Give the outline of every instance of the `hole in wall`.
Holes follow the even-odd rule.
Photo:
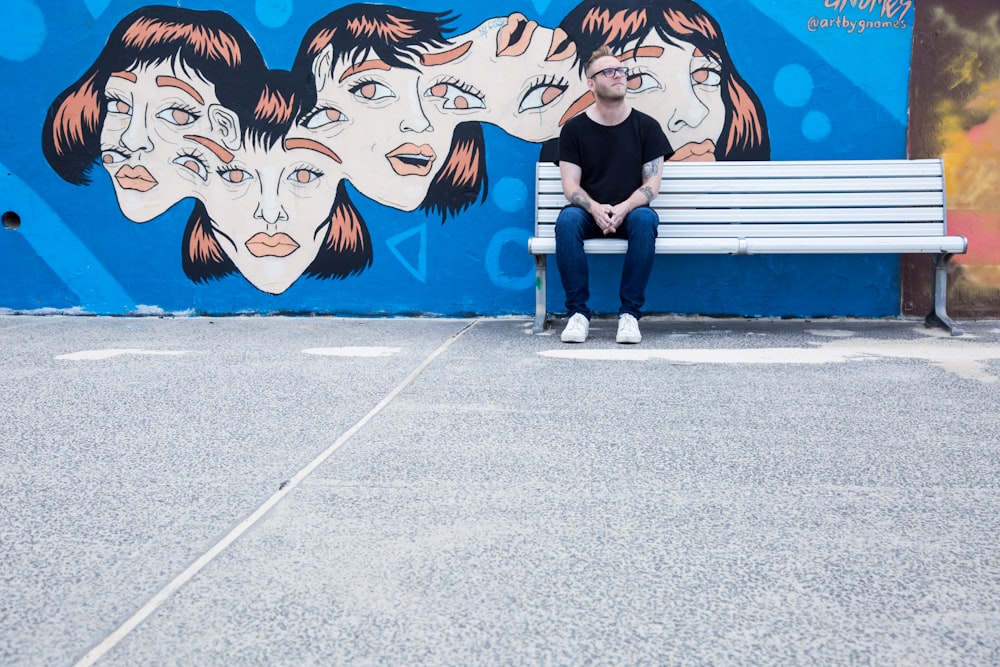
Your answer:
[[[18,229],[21,223],[20,215],[12,211],[7,211],[2,214],[2,223],[5,228],[10,229]]]

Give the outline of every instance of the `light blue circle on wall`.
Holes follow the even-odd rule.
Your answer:
[[[8,0],[0,4],[0,51],[0,57],[18,62],[27,60],[38,53],[45,41],[47,32],[44,15],[35,2],[28,0]]]
[[[522,210],[527,200],[527,188],[523,181],[519,179],[511,177],[503,177],[492,189],[492,198],[496,206],[505,212],[512,213]]]
[[[825,113],[818,111],[810,111],[805,116],[802,123],[802,134],[809,140],[815,142],[820,142],[828,137],[832,128],[829,117]]]
[[[255,9],[258,20],[264,25],[271,28],[278,28],[284,26],[288,21],[294,10],[294,5],[293,0],[256,0],[256,4]]]
[[[779,100],[787,106],[795,108],[804,106],[812,96],[814,85],[812,75],[803,65],[791,64],[781,68],[775,77],[774,84],[774,91]]]
[[[485,267],[492,282],[498,287],[514,290],[527,289],[535,284],[534,262],[527,251],[527,244],[530,233],[527,229],[511,227],[497,231],[491,240],[485,254]],[[527,266],[527,271],[519,276],[515,271],[522,270],[520,265]]]

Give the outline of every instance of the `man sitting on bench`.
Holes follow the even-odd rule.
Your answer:
[[[638,324],[652,267],[659,217],[648,205],[658,194],[664,158],[669,158],[673,151],[659,123],[651,117],[630,107],[625,100],[628,82],[628,70],[607,47],[600,47],[585,64],[587,85],[596,103],[565,124],[559,138],[558,161],[564,195],[572,203],[559,213],[556,223],[556,259],[565,293],[569,320],[560,338],[565,343],[583,343],[588,336],[591,313],[587,306],[589,295],[588,265],[583,240],[605,236],[627,239],[628,245],[621,277],[619,323],[616,339],[617,343],[638,343],[642,340]]]

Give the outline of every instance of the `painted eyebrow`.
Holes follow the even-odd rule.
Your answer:
[[[156,76],[156,85],[160,87],[175,87],[187,93],[200,104],[204,104],[204,99],[192,86],[174,77],[164,76]]]
[[[303,138],[291,138],[285,140],[284,144],[285,150],[298,149],[302,149],[313,150],[331,158],[339,164],[342,164],[342,160],[336,153],[326,146],[319,142],[314,140]]]
[[[641,57],[657,58],[662,57],[665,51],[664,47],[652,46],[644,46],[633,50],[625,52],[620,57],[621,60],[632,60]]]
[[[233,153],[229,151],[214,141],[208,138],[195,135],[184,135],[184,139],[193,141],[205,147],[215,155],[222,161],[227,164],[231,163],[235,157]]]
[[[421,64],[425,66],[435,66],[449,63],[465,55],[472,46],[472,42],[468,41],[462,45],[449,50],[433,54],[423,54],[420,58]]]
[[[371,60],[348,68],[341,76],[338,80],[338,83],[343,82],[347,77],[372,69],[377,69],[386,71],[390,71],[391,67],[382,60]]]
[[[137,75],[134,73],[126,71],[121,71],[117,72],[113,72],[110,76],[113,77],[125,79],[133,83],[137,83]]]

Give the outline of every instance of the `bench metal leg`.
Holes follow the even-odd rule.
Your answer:
[[[964,332],[954,320],[949,317],[946,311],[947,285],[947,268],[949,260],[953,257],[953,253],[940,253],[932,256],[934,267],[934,278],[932,291],[933,301],[933,310],[925,319],[925,325],[929,327],[937,326],[949,330],[952,336],[962,336]]]
[[[546,296],[547,292],[546,279],[546,254],[535,255],[536,273],[536,304],[534,321],[533,326],[533,333],[541,333],[545,330],[547,313],[546,308]]]

